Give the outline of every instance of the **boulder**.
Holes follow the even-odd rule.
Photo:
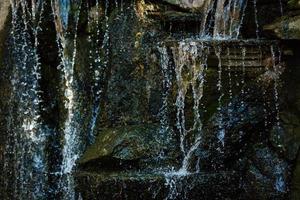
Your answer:
[[[90,162],[94,162],[103,163],[104,165],[110,162],[110,164],[116,162],[116,165],[123,165],[120,163],[135,163],[141,161],[145,161],[153,159],[153,161],[157,158],[163,155],[164,151],[172,149],[170,146],[171,141],[168,135],[161,134],[160,130],[160,126],[156,124],[144,124],[142,125],[138,125],[124,126],[116,128],[109,128],[101,131],[97,137],[95,143],[88,148],[81,158],[79,162],[81,165],[85,165]]]

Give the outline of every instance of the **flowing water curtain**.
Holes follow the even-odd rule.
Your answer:
[[[40,0],[34,0],[30,1],[22,0],[11,0],[12,21],[11,36],[12,47],[11,51],[13,59],[13,74],[11,78],[12,89],[11,96],[10,120],[8,124],[9,136],[7,142],[5,168],[7,174],[6,187],[7,191],[12,198],[22,198],[39,199],[44,198],[45,192],[45,184],[47,179],[45,154],[44,150],[45,146],[46,134],[42,129],[42,123],[40,113],[41,93],[39,83],[41,77],[40,70],[40,64],[38,52],[38,35],[42,21],[42,16],[44,8],[44,1]]]
[[[63,87],[65,100],[64,105],[65,105],[66,113],[64,124],[62,125],[63,129],[63,142],[62,157],[60,186],[63,193],[63,199],[75,199],[74,180],[71,174],[80,155],[82,143],[79,115],[76,111],[78,107],[77,94],[77,84],[74,76],[77,51],[77,32],[81,7],[81,0],[51,0],[57,36],[57,42],[59,49],[59,54],[61,61],[59,68],[62,70],[64,84]]]
[[[175,72],[177,87],[177,96],[175,104],[177,108],[177,123],[176,125],[179,132],[180,140],[180,148],[183,155],[182,163],[180,169],[176,171],[171,171],[165,174],[165,184],[169,189],[166,199],[175,199],[179,196],[185,196],[186,188],[182,183],[183,178],[191,173],[198,172],[200,169],[199,162],[197,162],[195,168],[192,168],[192,157],[195,151],[199,148],[202,137],[202,122],[201,107],[204,111],[204,106],[201,106],[201,100],[204,94],[205,71],[207,68],[207,60],[209,53],[209,48],[203,44],[198,44],[192,41],[181,41],[174,47],[172,49],[175,66]],[[193,101],[193,105],[192,120],[188,119],[186,120],[186,109],[185,107],[187,94],[189,95],[190,88]],[[168,60],[166,56],[162,56],[161,64],[165,65]],[[168,85],[169,76],[164,76],[164,82]],[[166,50],[161,48],[161,53],[166,54]],[[187,125],[189,121],[193,121],[191,125]],[[166,66],[162,66],[163,70],[165,70]],[[188,129],[187,126],[191,126]]]
[[[199,146],[201,142],[202,134],[202,124],[200,112],[201,107],[200,102],[203,96],[204,76],[205,69],[207,65],[206,63],[208,54],[207,49],[203,45],[200,49],[195,42],[181,41],[177,47],[173,48],[173,55],[175,63],[175,71],[178,89],[177,90],[176,106],[177,108],[177,128],[180,134],[180,148],[182,152],[184,157],[181,168],[179,171],[184,174],[189,173],[190,161],[191,157],[194,152]],[[193,122],[191,127],[187,128],[186,125],[185,107],[186,97],[189,88],[191,88],[193,99]]]

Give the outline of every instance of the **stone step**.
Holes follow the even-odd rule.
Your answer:
[[[204,199],[237,199],[240,195],[239,182],[239,178],[238,174],[231,172],[207,173],[196,173],[185,176],[175,176],[167,178],[162,174],[149,172],[147,173],[130,171],[126,172],[94,172],[80,171],[75,174],[75,178],[77,185],[77,189],[81,194],[82,198],[90,200],[102,198],[101,200],[121,199],[138,200],[140,199],[145,200],[156,199],[160,200],[172,197],[171,199],[181,199],[198,200],[199,198]]]

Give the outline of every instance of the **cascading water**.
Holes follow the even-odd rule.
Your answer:
[[[201,104],[201,100],[204,94],[203,93],[205,78],[205,72],[207,65],[207,57],[209,52],[209,48],[202,44],[201,44],[199,48],[198,44],[192,41],[180,41],[176,47],[173,47],[173,56],[175,64],[175,71],[177,88],[177,95],[176,102],[177,112],[176,117],[177,121],[176,126],[180,136],[180,148],[183,156],[183,160],[180,169],[165,173],[166,181],[166,185],[168,185],[170,189],[167,199],[174,199],[178,194],[177,182],[182,177],[186,176],[195,171],[190,171],[190,160],[202,141],[202,117],[200,113]],[[193,96],[193,121],[192,125],[187,125],[185,108],[186,96],[190,88]],[[164,82],[170,85],[170,75],[166,74],[166,69],[164,69]],[[166,55],[166,50],[161,51],[162,55]],[[166,104],[166,100],[164,97],[164,104]],[[162,63],[164,67],[167,63]],[[162,122],[167,121],[164,118]],[[196,171],[199,167],[197,164]]]
[[[177,111],[177,127],[180,133],[180,147],[184,157],[181,168],[178,173],[181,174],[187,174],[189,166],[189,160],[191,156],[199,145],[201,141],[202,124],[199,111],[200,106],[200,102],[203,96],[204,72],[205,64],[202,59],[198,64],[196,58],[206,51],[204,47],[203,52],[198,52],[198,48],[196,44],[192,42],[190,43],[180,42],[178,48],[173,53],[175,58],[178,58],[178,60],[175,59],[175,70],[178,89],[178,93],[176,101]],[[185,109],[185,97],[190,86],[192,87],[193,98],[194,100],[193,112],[194,116],[192,128],[186,128]],[[187,137],[192,133],[195,138],[191,145],[187,143]],[[188,71],[186,75],[185,73],[186,69]]]

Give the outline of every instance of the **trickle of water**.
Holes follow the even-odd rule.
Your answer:
[[[276,121],[278,128],[280,125],[280,106],[279,99],[278,84],[279,80],[280,72],[278,68],[281,63],[276,64],[276,56],[275,52],[274,47],[272,44],[270,50],[271,51],[273,67],[274,75],[274,95],[275,105],[276,117]],[[279,60],[281,60],[280,58]]]
[[[230,48],[228,47],[227,46],[227,51],[228,67],[228,77],[229,91],[228,89],[229,96],[229,100],[228,111],[230,119],[231,117],[232,107],[231,109],[233,96],[232,89],[232,81],[231,68],[232,64],[230,52]]]
[[[221,109],[222,105],[222,99],[224,95],[222,89],[222,61],[221,57],[222,49],[220,46],[216,46],[218,47],[215,47],[215,53],[218,59],[218,80],[217,87],[220,94],[219,98],[218,99],[218,107],[217,109],[219,113],[218,121],[218,125],[219,129],[217,137],[220,142],[222,145],[224,147],[225,140],[224,142],[225,136],[225,131],[223,127],[223,117]]]
[[[245,64],[246,51],[247,51],[246,47],[242,47],[242,80],[241,82],[242,86],[241,93],[243,97],[245,93],[245,77],[246,73]],[[245,106],[245,104],[244,99],[242,97],[241,102],[241,106],[243,110]],[[244,120],[244,116],[242,113],[241,118],[242,122]]]
[[[256,30],[256,38],[259,39],[260,38],[259,33],[259,28],[258,15],[257,4],[257,0],[253,0],[254,14],[255,18]]]

